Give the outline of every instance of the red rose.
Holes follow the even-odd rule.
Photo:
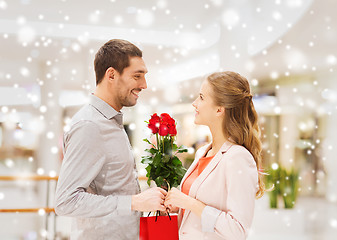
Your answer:
[[[150,118],[149,123],[152,125],[157,125],[155,124],[160,122],[160,117],[155,113],[151,116],[151,120]]]
[[[165,113],[162,113],[160,116],[161,121],[163,122],[167,122],[171,119],[172,119],[169,114]]]
[[[171,136],[175,136],[177,133],[176,128],[175,121],[170,115],[166,113],[162,113],[160,116],[161,121],[161,125],[165,125],[168,129],[168,134],[173,135]]]
[[[177,133],[177,131],[175,125],[171,127],[169,127],[169,133],[171,136],[175,136]]]
[[[160,124],[159,130],[159,134],[160,136],[164,136],[168,135],[169,131],[169,128],[164,124]]]
[[[159,117],[155,112],[151,117],[149,121],[148,128],[150,128],[153,134],[159,133],[160,136],[165,136],[169,134],[174,137],[177,133],[175,120],[168,114],[166,113],[162,113]]]
[[[159,130],[160,118],[156,113],[152,115],[150,120],[149,121],[148,128],[150,128],[153,134],[159,133],[158,132]]]
[[[159,128],[154,125],[150,124],[148,124],[148,128],[150,128],[153,134],[154,134],[158,133],[159,129]]]

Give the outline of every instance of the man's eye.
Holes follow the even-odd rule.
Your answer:
[[[134,78],[136,79],[138,79],[142,76],[138,75],[135,75]]]

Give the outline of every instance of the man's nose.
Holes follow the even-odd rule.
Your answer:
[[[145,78],[144,77],[140,87],[142,89],[146,89],[147,87],[147,83]]]

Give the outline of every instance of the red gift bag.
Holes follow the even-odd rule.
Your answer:
[[[139,240],[177,240],[179,239],[177,215],[169,216],[161,216],[141,217],[140,220],[140,229]]]

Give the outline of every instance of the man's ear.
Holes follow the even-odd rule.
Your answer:
[[[219,116],[223,116],[225,113],[225,108],[223,107],[219,107],[221,106],[217,107],[217,110],[216,115]]]
[[[110,67],[106,70],[105,75],[104,77],[109,81],[114,80],[116,76],[116,72],[117,72],[114,68]]]

